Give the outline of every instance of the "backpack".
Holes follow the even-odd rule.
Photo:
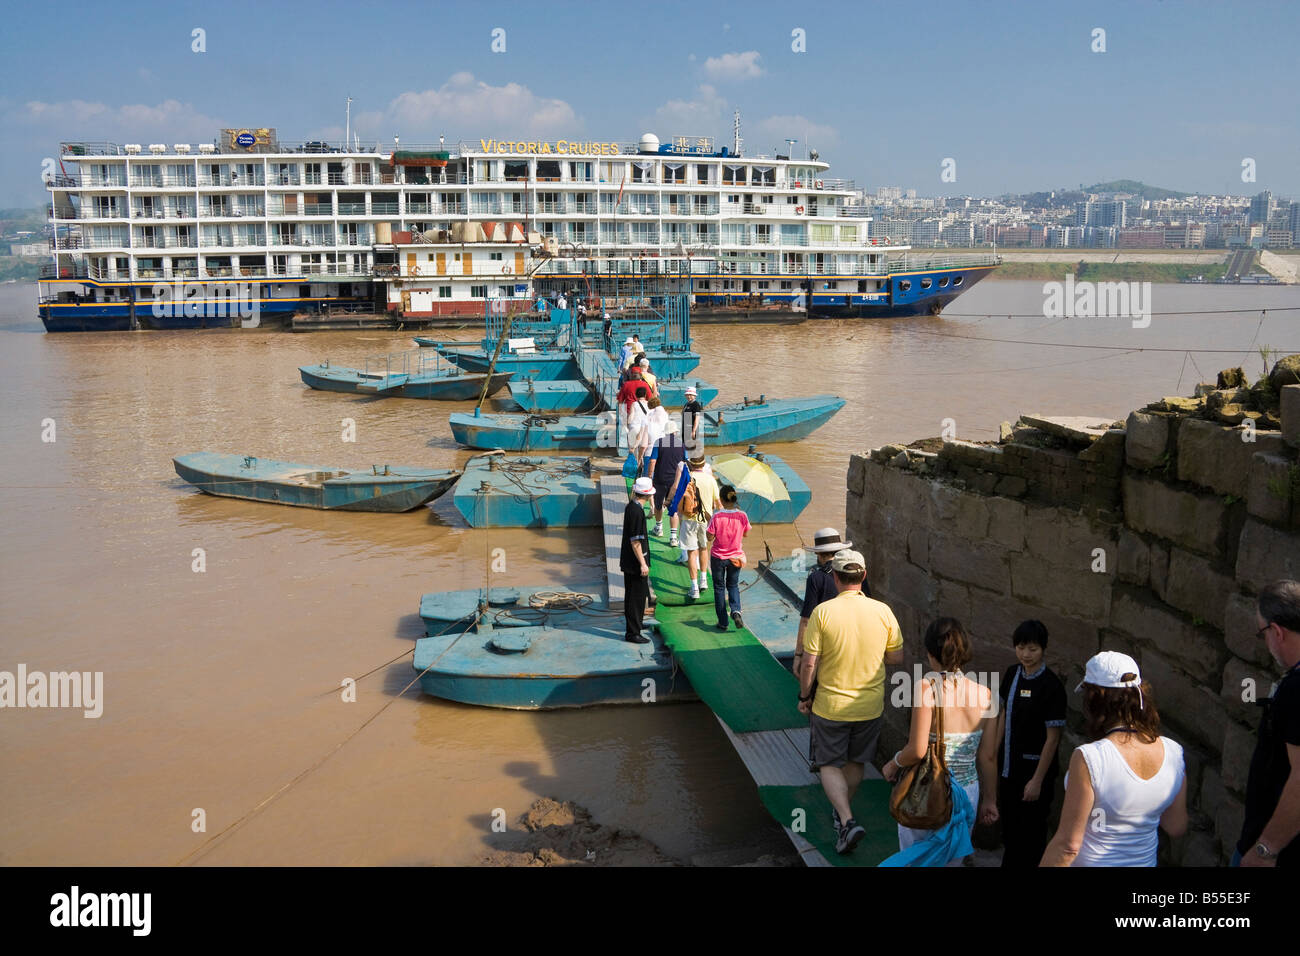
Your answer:
[[[700,496],[695,480],[691,479],[687,484],[682,496],[678,512],[695,521],[700,514],[701,510]]]

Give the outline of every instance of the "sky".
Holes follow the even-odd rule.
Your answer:
[[[989,195],[1067,188],[1124,178],[1188,192],[1300,196],[1300,8],[1296,2],[929,0],[797,3],[623,2],[281,2],[198,4],[136,0],[128,6],[63,0],[55,6],[5,4],[0,110],[0,208],[43,203],[42,164],[65,141],[211,143],[222,128],[275,127],[282,142],[343,139],[346,98],[352,97],[352,129],[366,141],[411,145],[499,138],[635,141],[643,134],[705,136],[730,144],[733,110],[739,109],[747,155],[816,148],[836,176],[871,191],[884,184],[916,189],[921,196]],[[1253,159],[1255,182],[1242,182],[1244,161]]]

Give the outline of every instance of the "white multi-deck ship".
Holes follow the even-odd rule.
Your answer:
[[[272,129],[228,129],[212,145],[61,143],[58,173],[49,178],[52,258],[41,279],[40,315],[48,331],[257,325],[277,316],[345,309],[384,313],[410,322],[483,314],[486,300],[531,296],[535,276],[580,290],[593,272],[629,269],[689,277],[696,309],[804,308],[818,316],[884,316],[935,313],[998,264],[993,255],[921,255],[873,236],[852,182],[827,177],[829,167],[813,150],[804,158],[743,155],[738,133],[732,146],[716,149],[708,138],[677,138],[663,145],[650,133],[634,144],[605,141],[516,141],[493,138],[456,146],[371,148],[319,142],[285,145]]]

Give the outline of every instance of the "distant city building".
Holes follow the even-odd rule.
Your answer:
[[[941,232],[941,220],[937,218],[927,218],[912,222],[911,242],[915,245],[933,246],[938,244]]]
[[[1272,217],[1275,207],[1275,202],[1270,191],[1264,191],[1253,197],[1249,207],[1249,223],[1254,224],[1266,224]]]
[[[1092,226],[1125,228],[1127,221],[1128,203],[1124,200],[1106,200],[1075,203],[1075,225],[1086,227]]]
[[[943,225],[941,237],[946,246],[968,247],[974,245],[975,235],[974,223],[968,219],[955,219]]]
[[[1290,203],[1289,216],[1289,225],[1293,244],[1300,246],[1300,201],[1294,201]]]
[[[1164,230],[1164,246],[1172,248],[1203,248],[1206,241],[1206,226],[1202,223],[1188,221],[1184,223],[1176,223],[1166,226]]]
[[[1163,248],[1165,243],[1165,231],[1163,227],[1138,227],[1120,228],[1118,236],[1118,248]]]

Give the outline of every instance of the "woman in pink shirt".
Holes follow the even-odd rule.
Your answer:
[[[737,506],[737,494],[734,488],[724,484],[720,491],[721,509],[714,513],[706,529],[707,539],[710,549],[710,564],[714,582],[714,598],[719,630],[727,630],[727,610],[730,605],[730,616],[739,630],[744,627],[740,605],[739,578],[740,570],[744,563],[743,538],[750,529],[750,520]]]

